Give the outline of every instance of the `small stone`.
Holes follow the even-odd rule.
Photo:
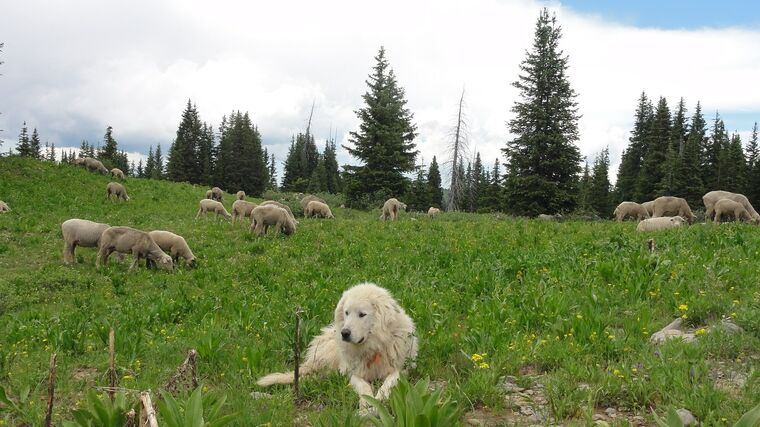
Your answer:
[[[262,392],[254,391],[249,395],[255,400],[259,399],[270,398],[272,397],[271,394]]]
[[[605,415],[596,413],[596,414],[593,415],[592,420],[595,421],[603,421],[607,420],[607,417]]]
[[[484,425],[482,421],[478,419],[472,418],[471,419],[467,419],[466,422],[469,425],[476,426],[480,426]]]
[[[525,394],[529,396],[531,396],[536,392],[532,391],[534,390],[528,389],[524,391]]]
[[[728,333],[731,334],[742,333],[743,329],[739,326],[734,323],[730,320],[726,319],[723,319],[720,326]]]
[[[682,408],[676,411],[680,419],[684,426],[690,426],[692,425],[697,426],[697,420],[689,410]]]
[[[534,414],[534,412],[532,408],[528,406],[522,406],[520,409],[520,413],[525,416],[530,416]]]
[[[616,409],[611,407],[606,409],[605,408],[605,413],[610,417],[616,417],[617,413]]]
[[[635,416],[631,419],[635,425],[646,425],[646,419],[642,416]]]
[[[578,389],[581,390],[588,390],[591,388],[589,384],[583,383],[579,383],[577,386]]]

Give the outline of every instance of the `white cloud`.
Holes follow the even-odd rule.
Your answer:
[[[519,65],[532,41],[535,20],[544,2],[483,0],[464,2],[453,0],[407,2],[393,0],[377,5],[345,0],[329,2],[287,1],[269,3],[221,1],[212,5],[198,0],[159,2],[141,0],[117,5],[93,0],[53,3],[34,0],[5,4],[0,21],[6,45],[1,58],[7,63],[0,67],[0,126],[8,148],[24,119],[39,129],[42,139],[61,145],[78,146],[79,140],[100,141],[107,125],[113,125],[115,136],[125,150],[145,152],[160,142],[166,152],[188,97],[198,105],[203,119],[218,126],[222,115],[236,108],[250,113],[270,150],[282,162],[291,135],[305,127],[312,100],[316,102],[313,130],[321,140],[337,130],[339,142],[347,144],[349,132],[358,128],[354,110],[359,109],[378,47],[384,44],[419,127],[418,147],[427,163],[435,154],[442,162],[459,95],[465,86],[471,145],[490,166],[509,137],[506,125],[518,92],[510,84],[518,78]],[[564,31],[561,46],[570,57],[569,74],[573,88],[579,93],[581,152],[589,157],[609,145],[614,171],[626,144],[636,102],[642,89],[652,97],[666,96],[672,107],[682,95],[691,111],[699,99],[708,118],[718,108],[726,118],[728,128],[747,133],[750,123],[730,123],[730,112],[760,113],[760,90],[753,83],[760,70],[760,31],[737,29],[660,30],[631,27],[580,14],[552,2]],[[339,150],[340,163],[354,161],[343,150]]]

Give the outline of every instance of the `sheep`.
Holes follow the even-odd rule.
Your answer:
[[[309,217],[335,218],[327,204],[320,202],[316,200],[311,200],[307,205],[305,211],[305,216]]]
[[[307,206],[310,201],[318,201],[322,203],[327,203],[322,199],[316,196],[310,194],[305,196],[300,200],[300,204],[305,214],[306,208]]]
[[[760,214],[758,214],[752,206],[747,197],[742,194],[725,191],[710,191],[703,196],[702,199],[706,209],[705,212],[705,218],[708,220],[713,220],[715,215],[715,204],[722,199],[728,199],[741,204],[753,219],[760,221]]]
[[[218,187],[213,187],[211,190],[212,195],[211,199],[219,202],[223,202],[223,191]]]
[[[245,200],[246,195],[244,191],[241,190],[236,193],[236,200]]]
[[[0,200],[0,213],[4,213],[12,211],[11,210],[7,203]]]
[[[267,205],[273,205],[277,206],[286,210],[288,214],[295,223],[297,224],[299,223],[295,218],[290,207],[289,206],[279,202],[271,200],[261,202],[260,206]]]
[[[671,217],[658,217],[645,219],[639,222],[636,229],[637,232],[642,232],[655,231],[667,229],[681,226],[686,220],[680,216],[675,216]]]
[[[213,194],[212,190],[208,190],[205,194],[205,199],[212,199],[213,201]]]
[[[251,231],[260,236],[264,235],[268,230],[269,226],[275,226],[276,233],[282,232],[288,235],[293,234],[296,230],[296,221],[290,216],[286,210],[278,206],[272,204],[266,205],[262,204],[254,209],[251,214],[252,220],[251,227]]]
[[[106,175],[110,174],[110,171],[104,166],[102,162],[93,158],[84,158],[81,163],[89,170],[94,171],[98,171],[103,174]]]
[[[109,200],[113,200],[111,198],[112,194],[116,200],[122,199],[125,201],[129,201],[129,196],[128,196],[125,188],[122,184],[114,182],[110,182],[107,186],[106,190],[108,195],[105,197]]]
[[[195,266],[196,262],[196,258],[183,237],[168,231],[159,230],[149,231],[148,234],[161,249],[166,253],[171,256],[173,262],[177,266],[180,257],[184,258],[187,265],[191,267]],[[153,260],[148,260],[147,263],[149,266],[153,264]]]
[[[651,217],[652,217],[654,213],[654,200],[650,200],[652,201],[648,201],[641,204],[647,212],[650,218]]]
[[[384,204],[382,208],[382,214],[380,218],[381,220],[385,220],[389,218],[393,221],[397,220],[399,210],[406,210],[407,205],[393,198],[387,200]]]
[[[76,263],[75,253],[76,246],[97,248],[102,234],[106,229],[110,228],[110,225],[81,219],[74,218],[63,222],[61,226],[64,241],[63,254],[63,259],[65,264]]]
[[[642,205],[635,202],[625,201],[617,206],[613,214],[617,222],[621,222],[628,217],[633,218],[639,220],[650,218],[650,216],[646,208]]]
[[[758,219],[752,217],[746,208],[739,202],[726,198],[718,201],[711,207],[714,211],[714,221],[719,224],[720,224],[724,216],[732,216],[737,221],[744,220],[756,224],[758,223]]]
[[[427,213],[429,217],[432,217],[437,215],[441,213],[441,210],[439,209],[440,208],[430,207]]]
[[[685,219],[690,223],[694,222],[695,218],[686,200],[682,198],[669,196],[661,196],[654,200],[653,213],[652,218],[667,216],[680,216]]]
[[[113,168],[110,172],[113,177],[118,178],[122,180],[125,180],[125,176],[122,170],[121,170],[117,168]]]
[[[203,212],[204,217],[206,217],[208,212],[213,212],[220,216],[221,216],[230,221],[232,217],[225,208],[222,203],[214,200],[206,199],[201,199],[199,203],[199,209],[196,216],[196,220]]]
[[[107,228],[102,234],[99,243],[99,248],[96,266],[99,267],[107,265],[109,256],[114,252],[127,254],[132,253],[134,260],[128,271],[133,271],[139,267],[139,260],[143,258],[156,262],[165,267],[172,268],[173,264],[172,257],[164,253],[148,233],[128,227],[119,226]]]
[[[251,217],[251,213],[254,208],[258,206],[257,204],[243,200],[236,200],[232,206],[232,223],[234,224],[238,217],[242,220],[246,217]]]
[[[559,221],[562,217],[562,215],[560,214],[548,215],[550,214],[539,214],[536,218],[542,221]]]
[[[80,158],[75,158],[71,163],[77,166],[85,166],[84,158],[78,157]]]

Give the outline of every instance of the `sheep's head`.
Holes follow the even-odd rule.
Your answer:
[[[405,203],[401,202],[399,202],[399,205],[400,209],[406,211],[407,209],[407,205]]]

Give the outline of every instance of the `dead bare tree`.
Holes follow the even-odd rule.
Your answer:
[[[456,122],[449,134],[451,141],[447,148],[448,160],[445,164],[450,167],[450,187],[448,197],[446,201],[446,210],[450,211],[459,209],[463,207],[464,191],[464,183],[459,175],[459,171],[463,166],[465,155],[469,150],[469,127],[464,109],[465,105],[464,100],[465,91],[463,88],[458,104],[458,108],[456,118]]]

